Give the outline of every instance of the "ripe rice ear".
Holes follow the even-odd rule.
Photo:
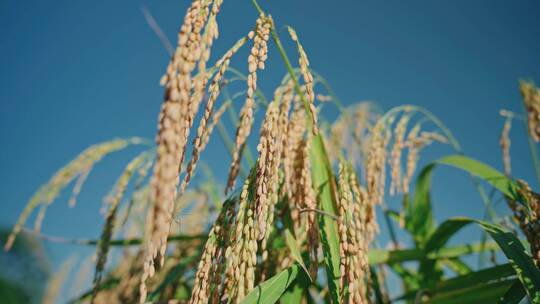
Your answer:
[[[116,216],[118,208],[132,175],[144,162],[144,161],[148,156],[147,152],[143,152],[129,163],[117,181],[114,188],[109,208],[101,236],[97,248],[95,273],[93,283],[94,285],[91,303],[93,303],[98,292],[106,263],[109,249],[109,245],[113,232],[116,220]]]
[[[247,78],[247,86],[248,86],[245,103],[241,109],[239,123],[236,132],[235,147],[233,153],[231,165],[229,171],[225,192],[230,191],[234,186],[240,169],[240,165],[243,151],[247,139],[251,131],[254,119],[253,116],[253,110],[255,103],[254,94],[257,89],[257,70],[264,70],[264,64],[267,58],[268,47],[267,42],[269,38],[270,30],[272,23],[271,19],[264,15],[260,15],[256,23],[255,31],[250,32],[248,36],[253,40],[253,46],[248,57],[248,64],[249,74]]]
[[[509,136],[512,125],[512,118],[514,118],[510,115],[506,117],[505,122],[502,130],[499,143],[502,151],[503,159],[504,170],[505,174],[509,176],[511,173],[511,160],[510,151],[511,141]],[[503,115],[503,111],[501,111],[501,115]]]
[[[309,110],[313,124],[313,134],[317,135],[318,131],[317,122],[317,115],[314,103],[315,99],[315,95],[313,85],[313,76],[309,68],[309,61],[306,53],[302,45],[299,41],[298,37],[294,29],[291,26],[287,27],[292,40],[296,43],[299,55],[299,64],[302,74],[305,85],[305,95],[307,100],[309,104]]]
[[[203,117],[201,119],[197,130],[197,134],[194,140],[194,145],[192,153],[192,157],[187,167],[185,176],[181,184],[180,191],[181,195],[185,191],[188,184],[195,169],[200,154],[204,149],[213,130],[213,125],[215,125],[223,113],[223,111],[218,111],[214,117],[214,124],[207,128],[207,125],[212,115],[215,102],[220,94],[222,85],[222,78],[226,71],[229,65],[231,57],[240,49],[247,39],[242,37],[217,63],[216,66],[218,70],[209,88],[210,94],[207,101]]]
[[[239,208],[233,225],[230,230],[230,242],[225,252],[226,264],[226,268],[223,297],[221,301],[237,303],[241,301],[250,290],[253,289],[255,282],[255,267],[257,260],[257,252],[258,248],[256,236],[257,236],[257,228],[255,224],[253,205],[253,187],[249,185],[255,180],[251,177],[245,181],[239,200]]]
[[[166,74],[162,77],[161,82],[165,87],[165,97],[159,117],[159,122],[157,140],[157,152],[156,163],[151,183],[151,200],[154,209],[148,215],[146,253],[144,261],[144,268],[140,288],[140,302],[144,303],[147,292],[145,280],[154,275],[157,267],[163,266],[169,231],[171,224],[180,170],[184,157],[190,129],[198,106],[198,96],[191,96],[193,82],[191,76],[196,64],[201,58],[201,45],[205,45],[201,40],[201,33],[207,21],[209,13],[208,9],[209,1],[199,0],[194,0],[186,13],[178,38],[178,46],[169,63]],[[211,32],[211,36],[213,39],[215,33]]]
[[[404,113],[398,122],[394,131],[394,143],[391,150],[390,155],[391,182],[390,187],[390,194],[393,195],[402,191],[403,189],[402,181],[401,164],[401,160],[402,152],[404,148],[404,138],[406,131],[408,123],[411,117],[408,113]]]
[[[72,181],[86,172],[104,157],[108,154],[125,148],[130,145],[140,144],[145,143],[143,139],[134,137],[127,139],[116,139],[99,144],[94,145],[88,148],[81,153],[73,160],[55,173],[48,182],[37,191],[28,202],[16,223],[3,249],[8,251],[12,246],[18,233],[19,233],[34,209],[40,206],[42,208],[38,217],[38,222],[37,227],[41,226],[40,222],[42,221],[47,207],[57,198],[61,191]]]
[[[219,215],[209,233],[208,239],[203,250],[202,256],[196,272],[191,297],[189,303],[193,304],[200,303],[219,303],[221,282],[223,273],[225,253],[227,246],[229,228],[234,218],[234,211],[237,199],[226,200],[223,205]]]
[[[535,86],[533,82],[522,81],[520,84],[520,90],[524,103],[527,113],[527,122],[529,134],[535,142],[540,142],[540,90]]]
[[[59,270],[52,275],[48,282],[43,296],[42,303],[45,304],[52,304],[57,303],[59,297],[61,292],[62,287],[68,276],[74,264],[74,258],[70,257],[62,263]]]

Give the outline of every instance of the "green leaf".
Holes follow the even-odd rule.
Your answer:
[[[312,178],[314,186],[318,191],[318,199],[321,209],[328,214],[334,216],[336,215],[336,204],[335,200],[336,188],[331,166],[326,153],[321,135],[319,134],[313,138],[310,154],[310,159],[312,170]],[[326,268],[327,278],[332,302],[336,303],[340,303],[340,265],[339,240],[337,230],[337,225],[333,218],[328,216],[318,216],[319,222],[321,241],[323,247],[324,261]]]
[[[311,283],[310,279],[307,274],[307,272],[300,272],[293,283],[289,287],[281,297],[279,302],[284,304],[291,303],[303,303],[301,299],[307,299],[309,304],[310,295],[308,290]]]
[[[455,291],[439,293],[424,303],[439,304],[467,304],[490,303],[496,303],[512,285],[515,280],[504,280],[502,281],[497,281],[473,286]]]
[[[517,184],[500,172],[493,168],[481,162],[461,155],[451,155],[437,160],[436,163],[449,165],[466,171],[475,176],[477,176],[484,180],[496,188],[504,194],[516,201],[522,201],[522,199],[518,192],[518,188]]]
[[[515,273],[510,263],[506,263],[508,264],[497,265],[493,267],[481,270],[447,280],[441,282],[436,285],[435,291],[440,292],[446,292],[470,287],[474,285],[481,284],[492,281],[498,280],[509,277],[515,275]]]
[[[416,243],[419,247],[423,247],[427,237],[433,228],[432,210],[431,206],[430,191],[430,183],[432,171],[435,166],[433,163],[425,167],[420,173],[417,179],[412,205],[408,208],[406,216],[406,226],[413,236]]]
[[[447,240],[450,236],[469,223],[476,223],[494,239],[506,256],[513,267],[519,279],[527,291],[527,293],[534,303],[540,302],[540,271],[536,266],[530,256],[527,252],[523,245],[515,235],[503,229],[496,225],[481,221],[464,218],[455,218],[446,221],[432,236],[432,238],[442,238]],[[433,246],[439,245],[446,242],[433,240]],[[444,225],[444,228],[440,228]]]
[[[466,218],[453,218],[455,219],[450,219],[444,222],[435,229],[428,237],[425,243],[424,248],[426,254],[438,251],[440,248],[444,247],[450,238],[458,231],[465,226],[472,222]],[[431,287],[443,277],[442,265],[437,260],[429,259],[422,259],[419,268],[419,273],[421,276],[422,286]]]
[[[288,290],[281,296],[280,303],[301,303],[303,298],[304,292],[303,288],[299,285],[298,284],[294,284],[290,290]]]
[[[370,265],[381,264],[391,264],[410,261],[420,260],[424,258],[433,259],[445,259],[467,255],[484,251],[494,250],[498,250],[499,246],[494,242],[490,242],[483,244],[479,242],[475,243],[444,247],[435,252],[432,252],[426,255],[423,249],[402,249],[394,250],[372,249],[368,252],[368,257]]]
[[[526,296],[526,292],[521,283],[519,280],[515,280],[514,284],[513,284],[500,299],[498,303],[501,304],[519,304],[524,297]]]
[[[281,296],[287,289],[296,278],[299,272],[299,266],[295,264],[257,286],[243,299],[242,304],[272,304],[277,302]]]
[[[429,289],[418,289],[418,287],[408,292],[405,295],[398,298],[400,300],[416,298],[420,293],[427,295],[433,298],[440,297],[444,298],[444,295],[453,294],[458,294],[466,292],[471,288],[475,288],[475,290],[491,282],[498,281],[502,279],[506,279],[515,275],[513,268],[510,264],[502,264],[504,265],[499,265],[460,276],[439,282],[433,287]]]
[[[524,247],[521,242],[517,239],[515,235],[495,225],[480,221],[474,221],[478,224],[496,241],[510,262],[523,286],[524,286],[533,303],[540,303],[540,271],[536,266]]]
[[[457,258],[450,258],[448,259],[443,259],[442,258],[441,263],[457,274],[462,275],[468,274],[472,271],[470,267],[464,262],[461,259]]]
[[[434,232],[430,234],[425,245],[425,251],[429,253],[430,252],[437,250],[445,246],[445,245],[452,236],[462,228],[467,225],[471,223],[470,219],[462,217],[458,217],[447,220],[437,227],[437,228]]]
[[[290,250],[291,254],[291,255],[295,261],[299,263],[299,265],[303,268],[305,272],[308,276],[310,281],[314,280],[309,276],[309,272],[306,267],[300,252],[297,241],[290,231],[289,229],[285,230],[285,239],[286,243]]]

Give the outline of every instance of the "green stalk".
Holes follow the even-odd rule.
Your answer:
[[[313,182],[318,192],[319,199],[321,203],[322,210],[333,215],[336,215],[336,188],[335,181],[328,157],[326,152],[321,134],[319,133],[313,137],[312,145],[310,153],[310,158],[312,165],[312,170]],[[326,271],[330,294],[333,303],[340,303],[340,285],[339,242],[337,235],[337,226],[335,222],[327,217],[323,216],[319,218]],[[294,84],[295,91],[300,98],[307,114],[311,118],[311,122],[307,127],[309,132],[313,132],[315,125],[314,117],[310,113],[309,104],[301,89],[293,68],[277,34],[272,24],[271,33],[272,39],[276,45],[289,74]],[[251,1],[260,14],[266,15],[258,4],[256,0]]]

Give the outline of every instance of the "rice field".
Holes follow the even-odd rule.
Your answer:
[[[6,252],[13,250],[28,237],[92,247],[96,250],[85,266],[75,270],[70,259],[50,278],[42,303],[56,303],[68,273],[76,273],[82,284],[91,283],[87,290],[71,299],[69,303],[371,303],[540,303],[540,195],[535,192],[537,181],[525,181],[512,175],[512,135],[521,132],[528,138],[531,160],[530,169],[540,178],[537,146],[540,141],[540,89],[530,80],[516,81],[516,89],[522,96],[523,112],[500,109],[500,130],[493,130],[500,139],[500,170],[465,154],[457,139],[441,119],[423,107],[407,104],[384,111],[371,102],[343,105],[323,77],[312,69],[302,33],[291,25],[277,24],[262,2],[246,2],[258,13],[251,26],[224,54],[213,54],[213,44],[219,40],[220,28],[228,24],[220,19],[223,0],[193,0],[181,19],[177,41],[160,82],[164,92],[158,118],[155,141],[138,137],[118,138],[91,145],[57,171],[29,199],[3,245]],[[100,235],[94,239],[69,239],[40,233],[49,207],[56,202],[63,191],[70,192],[69,206],[75,208],[80,191],[89,191],[84,182],[102,159],[130,148],[139,151],[116,179],[102,205],[103,222]],[[434,216],[431,183],[440,167],[461,172],[478,193],[478,201],[489,211],[497,201],[504,205],[504,214],[494,218],[451,217],[437,223]],[[210,141],[223,140],[222,153],[229,162],[227,172],[216,172],[202,161]],[[284,76],[273,92],[262,92],[261,80],[267,66],[281,66]],[[454,244],[452,237],[470,225],[481,229],[483,237],[474,242]],[[441,158],[421,161],[424,151],[443,145],[451,153]],[[340,115],[333,121],[322,115],[321,108],[334,108]],[[483,267],[472,265],[470,256],[485,259]],[[241,91],[230,95],[229,88],[233,82],[242,86]],[[402,202],[397,208],[388,206],[389,198]],[[226,117],[236,123],[232,129],[222,122]],[[237,58],[245,49],[248,58]],[[242,66],[234,67],[231,62],[242,62]],[[269,53],[280,56],[271,61]],[[388,244],[380,243],[382,233]]]

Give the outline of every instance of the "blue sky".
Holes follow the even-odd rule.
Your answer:
[[[426,107],[445,122],[461,143],[467,154],[502,169],[498,140],[503,121],[498,114],[499,109],[521,110],[518,80],[524,78],[540,81],[540,18],[540,2],[532,0],[509,1],[499,0],[465,1],[351,1],[261,0],[260,5],[273,15],[282,36],[286,38],[284,24],[295,27],[310,58],[311,66],[328,80],[342,101],[348,104],[360,100],[375,100],[384,110],[405,103]],[[158,83],[168,61],[168,55],[144,19],[140,6],[147,6],[170,39],[175,43],[177,30],[189,1],[27,1],[1,0],[0,5],[0,104],[0,139],[0,196],[3,200],[0,225],[9,226],[13,224],[30,195],[60,167],[88,145],[115,137],[140,136],[153,139],[163,91]],[[75,209],[68,209],[66,194],[49,210],[42,229],[49,234],[71,237],[98,237],[102,220],[98,212],[103,197],[123,167],[138,151],[131,149],[107,158],[92,173]],[[456,215],[482,217],[482,204],[467,175],[452,169],[440,168],[433,181],[435,211],[439,220]],[[225,1],[219,18],[221,35],[213,51],[214,57],[222,53],[251,28],[257,15],[250,1]],[[513,173],[532,182],[534,177],[522,126],[517,122],[512,133]],[[270,60],[265,72],[259,76],[261,87],[268,97],[285,71],[274,46],[270,45]],[[215,137],[203,157],[223,178],[229,162],[219,138]],[[438,147],[424,153],[424,162],[452,152],[449,148]],[[54,261],[65,258],[70,252],[54,250],[54,245],[49,245]],[[245,52],[232,63],[246,71]],[[291,42],[286,42],[290,55],[295,54]],[[336,114],[330,111],[326,115],[332,120]]]

